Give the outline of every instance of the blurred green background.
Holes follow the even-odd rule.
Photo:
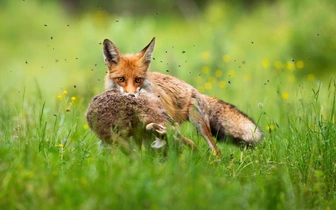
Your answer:
[[[106,70],[102,55],[102,42],[106,37],[113,41],[123,53],[138,52],[155,36],[157,38],[151,70],[174,75],[194,85],[200,92],[215,96],[236,105],[249,114],[253,112],[253,118],[258,117],[258,103],[272,107],[273,102],[279,100],[296,101],[305,90],[309,91],[320,83],[327,82],[335,75],[336,27],[336,2],[331,0],[318,1],[302,0],[227,1],[173,0],[158,1],[150,0],[142,1],[116,0],[112,1],[58,0],[47,1],[37,0],[3,0],[0,4],[0,72],[1,96],[4,104],[22,103],[22,97],[31,98],[39,98],[47,102],[54,102],[65,90],[72,96],[85,105],[93,95],[103,91],[103,80]],[[282,113],[274,113],[274,118]]]

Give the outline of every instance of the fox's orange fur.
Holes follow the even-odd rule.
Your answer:
[[[159,97],[170,116],[176,121],[180,123],[190,120],[207,142],[211,150],[215,151],[220,156],[220,151],[213,140],[213,136],[219,140],[224,139],[228,136],[233,137],[235,142],[244,142],[249,145],[254,145],[262,140],[263,136],[261,131],[257,126],[252,119],[237,109],[236,107],[221,100],[201,94],[192,86],[181,80],[175,77],[155,72],[147,72],[149,68],[155,43],[155,37],[139,54],[132,54],[122,55],[114,44],[108,40],[104,40],[103,52],[108,71],[105,80],[105,89],[118,89],[123,93],[135,97],[145,91],[153,93]]]

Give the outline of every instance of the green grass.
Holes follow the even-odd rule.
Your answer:
[[[255,10],[244,13],[228,4],[214,4],[209,6],[195,24],[184,20],[157,16],[140,18],[110,15],[101,10],[86,13],[80,17],[66,16],[58,4],[39,4],[34,1],[10,2],[3,4],[4,8],[0,15],[0,24],[4,30],[0,30],[0,172],[0,209],[240,209],[334,209],[336,205],[336,141],[335,117],[336,113],[336,79],[331,76],[336,67],[329,59],[335,42],[330,36],[336,19],[332,8],[323,2],[317,6],[310,3],[302,4],[283,1],[273,5],[261,5]],[[176,76],[189,82],[202,92],[222,99],[237,106],[258,122],[265,135],[264,141],[254,149],[246,149],[223,143],[218,143],[223,155],[219,160],[209,155],[206,143],[189,123],[182,124],[182,133],[196,142],[201,148],[200,154],[183,147],[180,153],[171,147],[167,160],[144,151],[136,158],[130,159],[117,148],[104,147],[88,128],[84,116],[89,101],[96,94],[103,91],[103,79],[105,72],[100,41],[108,37],[124,52],[140,51],[155,35],[157,39],[153,61],[151,69]],[[315,30],[322,31],[317,38],[313,27],[305,22],[316,22],[319,18],[326,19],[324,26]],[[314,47],[307,41],[308,37],[312,37]],[[36,18],[31,18],[31,14],[36,14]],[[322,8],[323,14],[317,13]]]

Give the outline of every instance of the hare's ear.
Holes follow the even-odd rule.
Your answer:
[[[109,67],[113,66],[111,65],[115,65],[119,62],[121,54],[118,49],[110,40],[106,39],[105,39],[103,43],[103,52],[105,64]]]
[[[155,42],[155,36],[148,45],[142,50],[141,51],[139,54],[140,54],[144,63],[145,64],[149,65],[152,59],[152,55],[154,50]]]

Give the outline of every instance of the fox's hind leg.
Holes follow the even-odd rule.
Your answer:
[[[210,123],[208,117],[201,111],[203,110],[201,106],[202,103],[199,103],[198,98],[195,97],[197,96],[193,96],[191,100],[191,105],[189,108],[189,115],[188,113],[189,120],[196,128],[207,142],[210,148],[214,153],[216,156],[220,157],[221,153],[215,142],[213,141],[210,127]]]
[[[174,138],[175,140],[181,142],[192,149],[192,150],[197,151],[199,151],[199,149],[195,143],[191,140],[185,137],[181,134],[180,127],[178,124],[179,123],[174,123],[174,126],[171,126],[171,129],[175,131],[174,134],[175,132]]]

